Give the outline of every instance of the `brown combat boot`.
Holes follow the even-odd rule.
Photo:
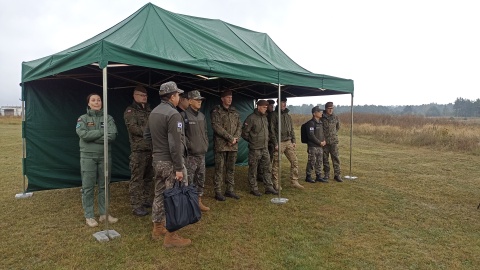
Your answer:
[[[154,240],[160,240],[161,236],[164,236],[168,232],[166,228],[165,227],[165,223],[161,222],[155,222],[153,223],[152,238]]]
[[[179,236],[176,232],[168,232],[168,230],[165,236],[163,246],[167,248],[174,247],[184,247],[190,245],[192,241],[189,239],[181,238],[183,237]]]
[[[291,183],[293,187],[301,189],[304,189],[304,187],[298,183],[298,180],[292,180]]]
[[[206,206],[202,203],[202,201],[201,197],[198,197],[199,207],[202,212],[205,212],[210,210],[210,208]]]

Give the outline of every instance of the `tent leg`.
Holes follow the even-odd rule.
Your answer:
[[[349,175],[348,175],[344,177],[345,179],[354,180],[358,178],[359,177],[353,176],[352,175],[352,148],[353,130],[353,94],[351,94],[351,118],[350,137],[350,150],[349,171]]]
[[[104,160],[105,194],[105,210],[106,208],[105,216],[106,214],[105,223],[105,230],[97,232],[93,234],[97,241],[102,242],[109,241],[109,239],[114,239],[120,237],[120,234],[114,230],[108,230],[109,224],[108,218],[109,216],[109,182],[110,184],[109,171],[108,140],[106,139],[104,141]],[[104,125],[104,138],[109,138],[108,137],[108,106],[107,93],[108,89],[107,84],[107,67],[104,67],[102,71],[103,73],[103,99]]]
[[[25,166],[22,166],[23,168],[23,192],[15,195],[15,198],[19,199],[26,198],[33,196],[33,192],[26,192],[26,181],[25,172],[24,170]],[[21,165],[24,165],[25,160],[26,156],[25,134],[22,134],[22,154],[23,156],[22,160],[23,164]],[[26,101],[22,100],[22,126],[25,127],[25,114],[24,110],[25,108],[25,102]],[[23,94],[23,83],[22,85],[22,96]],[[22,128],[22,133],[25,131]]]
[[[280,150],[281,120],[281,111],[280,107],[278,107],[278,135],[277,133],[278,143],[278,157],[279,155],[278,162],[278,191],[278,197],[273,198],[272,197],[271,202],[275,204],[284,204],[289,200],[281,197],[281,184],[282,180],[281,169],[281,159]],[[278,100],[276,101],[280,101],[281,99],[281,90],[280,79],[278,82]],[[280,106],[279,105],[278,102],[277,102],[277,106]],[[278,76],[280,76],[279,73]]]

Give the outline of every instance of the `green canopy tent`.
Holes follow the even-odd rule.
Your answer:
[[[158,88],[162,83],[173,80],[185,91],[197,89],[208,98],[203,109],[208,119],[210,108],[219,103],[219,93],[226,89],[234,90],[234,105],[241,112],[242,120],[252,111],[254,99],[278,96],[280,92],[288,97],[345,94],[353,94],[353,80],[312,73],[299,66],[278,48],[267,34],[256,32],[220,21],[172,13],[149,3],[113,27],[82,43],[56,54],[32,61],[22,63],[22,98],[25,108],[23,130],[24,146],[23,173],[28,179],[28,191],[81,186],[79,167],[78,138],[75,132],[76,119],[86,111],[86,95],[93,92],[104,93],[104,103],[108,102],[108,113],[114,117],[120,134],[112,148],[113,158],[112,181],[129,180],[128,158],[130,151],[127,132],[123,120],[123,111],[132,101],[132,90],[138,84],[144,85],[149,91],[149,103],[154,107],[159,103]],[[246,142],[241,142],[238,163],[244,163],[247,158]],[[207,157],[207,164],[213,164],[212,142]],[[210,129],[209,135],[211,143],[212,133]]]

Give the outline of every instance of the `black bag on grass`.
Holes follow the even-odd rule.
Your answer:
[[[195,186],[183,186],[179,181],[175,181],[173,188],[167,189],[163,192],[164,198],[164,204],[166,219],[166,228],[169,232],[173,232],[190,224],[198,222],[201,218],[201,213],[198,202],[198,193]]]

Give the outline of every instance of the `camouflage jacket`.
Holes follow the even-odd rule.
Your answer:
[[[255,108],[254,112],[247,117],[243,125],[242,132],[242,138],[246,140],[249,144],[249,149],[260,149],[267,148],[269,139],[268,124],[268,120],[266,114],[262,114]]]
[[[281,142],[291,140],[292,143],[296,143],[296,139],[291,116],[288,113],[289,112],[288,108],[281,112]],[[276,110],[272,113],[271,117],[270,130],[270,140],[276,144],[277,146],[278,142],[277,138],[278,136],[278,113],[279,107],[277,106]]]
[[[146,152],[151,151],[152,147],[150,143],[143,138],[143,134],[146,126],[148,123],[148,118],[150,114],[151,110],[149,104],[145,104],[145,109],[138,103],[134,101],[131,105],[127,107],[124,113],[124,118],[128,133],[129,137],[131,152]]]
[[[324,112],[322,116],[321,120],[323,124],[323,129],[326,142],[327,145],[334,144],[338,144],[338,141],[339,142],[337,133],[340,128],[340,123],[337,116],[334,114],[329,115]]]
[[[240,139],[242,124],[240,120],[240,115],[235,108],[231,105],[228,109],[220,105],[216,105],[213,109],[211,113],[211,120],[212,128],[214,132],[214,148],[216,152],[229,151],[238,151],[238,143],[232,145],[230,144],[234,138]]]

